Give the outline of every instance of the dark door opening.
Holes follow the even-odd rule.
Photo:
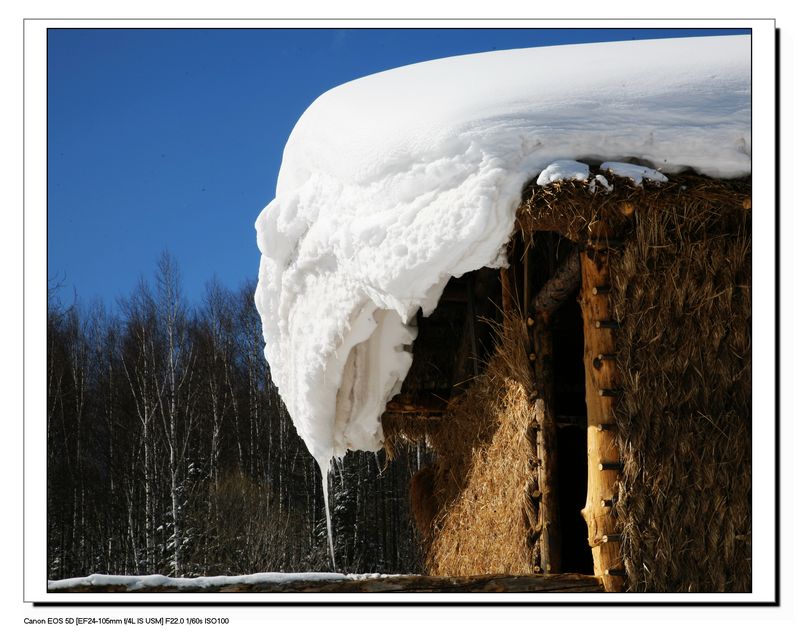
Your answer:
[[[586,524],[580,511],[585,505],[587,486],[587,429],[586,420],[583,324],[581,312],[575,293],[557,312],[552,323],[553,338],[554,400],[557,425],[557,453],[558,457],[557,480],[562,541],[561,548],[561,571],[588,574],[593,574],[593,559],[587,540],[588,534]]]
[[[555,495],[560,544],[560,571],[593,574],[593,558],[588,542],[587,527],[580,510],[585,506],[588,479],[587,458],[587,410],[585,398],[584,339],[582,313],[577,299],[579,285],[553,313],[548,323],[551,342],[552,410],[557,425],[555,443]],[[517,267],[516,281],[525,283],[523,297],[525,307],[558,271],[576,249],[576,245],[556,232],[536,232],[527,248],[528,256],[522,254],[523,243],[518,243],[514,261]]]

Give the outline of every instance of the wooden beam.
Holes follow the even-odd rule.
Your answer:
[[[467,277],[467,327],[472,368],[472,372],[475,377],[479,374],[477,341],[476,334],[476,327],[477,319],[475,315],[476,311],[473,282],[472,281],[473,277],[470,273]]]
[[[512,291],[513,287],[510,279],[509,270],[504,268],[500,270],[501,291],[503,316],[507,318],[513,314],[515,309],[514,296]]]
[[[529,306],[530,300],[530,285],[529,260],[528,258],[531,248],[528,242],[524,249],[522,264],[523,272],[523,281],[522,308],[526,310]]]
[[[542,287],[530,303],[529,312],[533,316],[551,315],[564,303],[579,286],[581,274],[579,254],[575,249],[566,259],[551,278]]]
[[[625,585],[616,520],[612,508],[616,497],[618,477],[621,467],[614,426],[613,404],[619,392],[615,357],[606,357],[616,352],[612,316],[609,300],[610,267],[611,252],[589,248],[581,254],[582,286],[580,300],[583,317],[585,343],[584,360],[586,383],[588,470],[588,481],[586,505],[582,512],[588,527],[588,541],[592,551],[595,575],[600,576],[607,591],[621,591]]]
[[[548,315],[538,315],[532,329],[533,342],[536,358],[533,364],[536,384],[541,397],[535,402],[539,428],[537,432],[538,486],[541,493],[540,507],[541,545],[541,563],[544,574],[560,573],[561,563],[561,533],[559,507],[559,489],[557,479],[558,458],[557,451],[557,425],[554,413],[554,379],[552,357],[552,333]]]
[[[398,414],[415,414],[427,417],[439,417],[446,412],[448,404],[447,400],[439,397],[430,395],[420,396],[397,395],[388,402],[385,409],[385,413]]]
[[[49,593],[175,593],[255,592],[264,593],[304,592],[311,593],[379,593],[412,592],[420,593],[487,592],[524,593],[603,592],[602,581],[595,577],[577,574],[539,575],[490,575],[455,577],[446,577],[411,575],[398,575],[378,577],[335,577],[319,580],[303,580],[298,573],[298,578],[282,582],[264,580],[254,581],[243,576],[241,581],[232,580],[223,585],[214,585],[213,580],[187,579],[178,583],[169,581],[157,586],[134,588],[129,584],[96,584],[90,577],[77,584],[72,580],[67,587],[58,587],[59,581],[52,582],[48,589]]]

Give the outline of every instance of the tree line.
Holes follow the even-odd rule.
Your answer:
[[[201,302],[191,306],[183,295],[178,265],[167,252],[158,261],[153,280],[144,279],[111,311],[100,303],[62,305],[52,289],[47,306],[47,491],[48,571],[50,580],[92,574],[234,575],[266,571],[327,571],[332,569],[327,547],[320,471],[297,434],[272,380],[263,353],[261,323],[253,301],[255,282],[247,282],[234,291],[213,280],[207,284]],[[408,514],[407,481],[428,457],[425,450],[401,451],[390,464],[383,453],[351,453],[335,466],[330,478],[336,562],[340,571],[402,573],[420,571],[419,550]]]

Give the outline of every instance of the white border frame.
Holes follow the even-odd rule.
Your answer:
[[[25,125],[24,186],[25,385],[24,484],[25,497],[24,594],[25,602],[112,602],[122,605],[138,602],[180,603],[191,602],[211,603],[244,602],[271,603],[302,602],[394,603],[479,602],[546,604],[565,603],[767,603],[775,601],[775,431],[776,419],[775,336],[776,314],[774,255],[776,238],[775,149],[775,25],[773,20],[482,20],[465,22],[461,20],[311,20],[26,20],[24,24]],[[390,27],[460,28],[467,27],[566,28],[752,28],[753,65],[753,200],[759,214],[753,217],[753,522],[753,590],[752,594],[410,594],[55,594],[46,592],[46,432],[46,244],[47,143],[46,100],[46,34],[48,28],[111,27],[147,28]]]

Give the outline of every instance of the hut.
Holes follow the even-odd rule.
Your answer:
[[[390,402],[381,422],[389,451],[407,441],[425,441],[435,452],[435,461],[412,478],[411,506],[424,547],[426,570],[433,575],[592,573],[602,577],[606,591],[733,592],[751,591],[751,189],[749,180],[719,180],[685,172],[638,185],[595,166],[591,169],[601,182],[570,180],[525,189],[518,207],[508,269],[483,269],[450,281],[434,314],[419,318],[414,361],[399,396]]]
[[[292,419],[323,471],[349,450],[395,449],[407,441],[426,442],[436,459],[415,477],[409,492],[430,575],[581,573],[599,575],[607,591],[746,591],[751,590],[751,42],[746,36],[612,43],[494,52],[427,62],[365,77],[324,94],[303,114],[287,144],[276,193],[256,224],[262,257],[256,301],[263,321],[267,360]]]

